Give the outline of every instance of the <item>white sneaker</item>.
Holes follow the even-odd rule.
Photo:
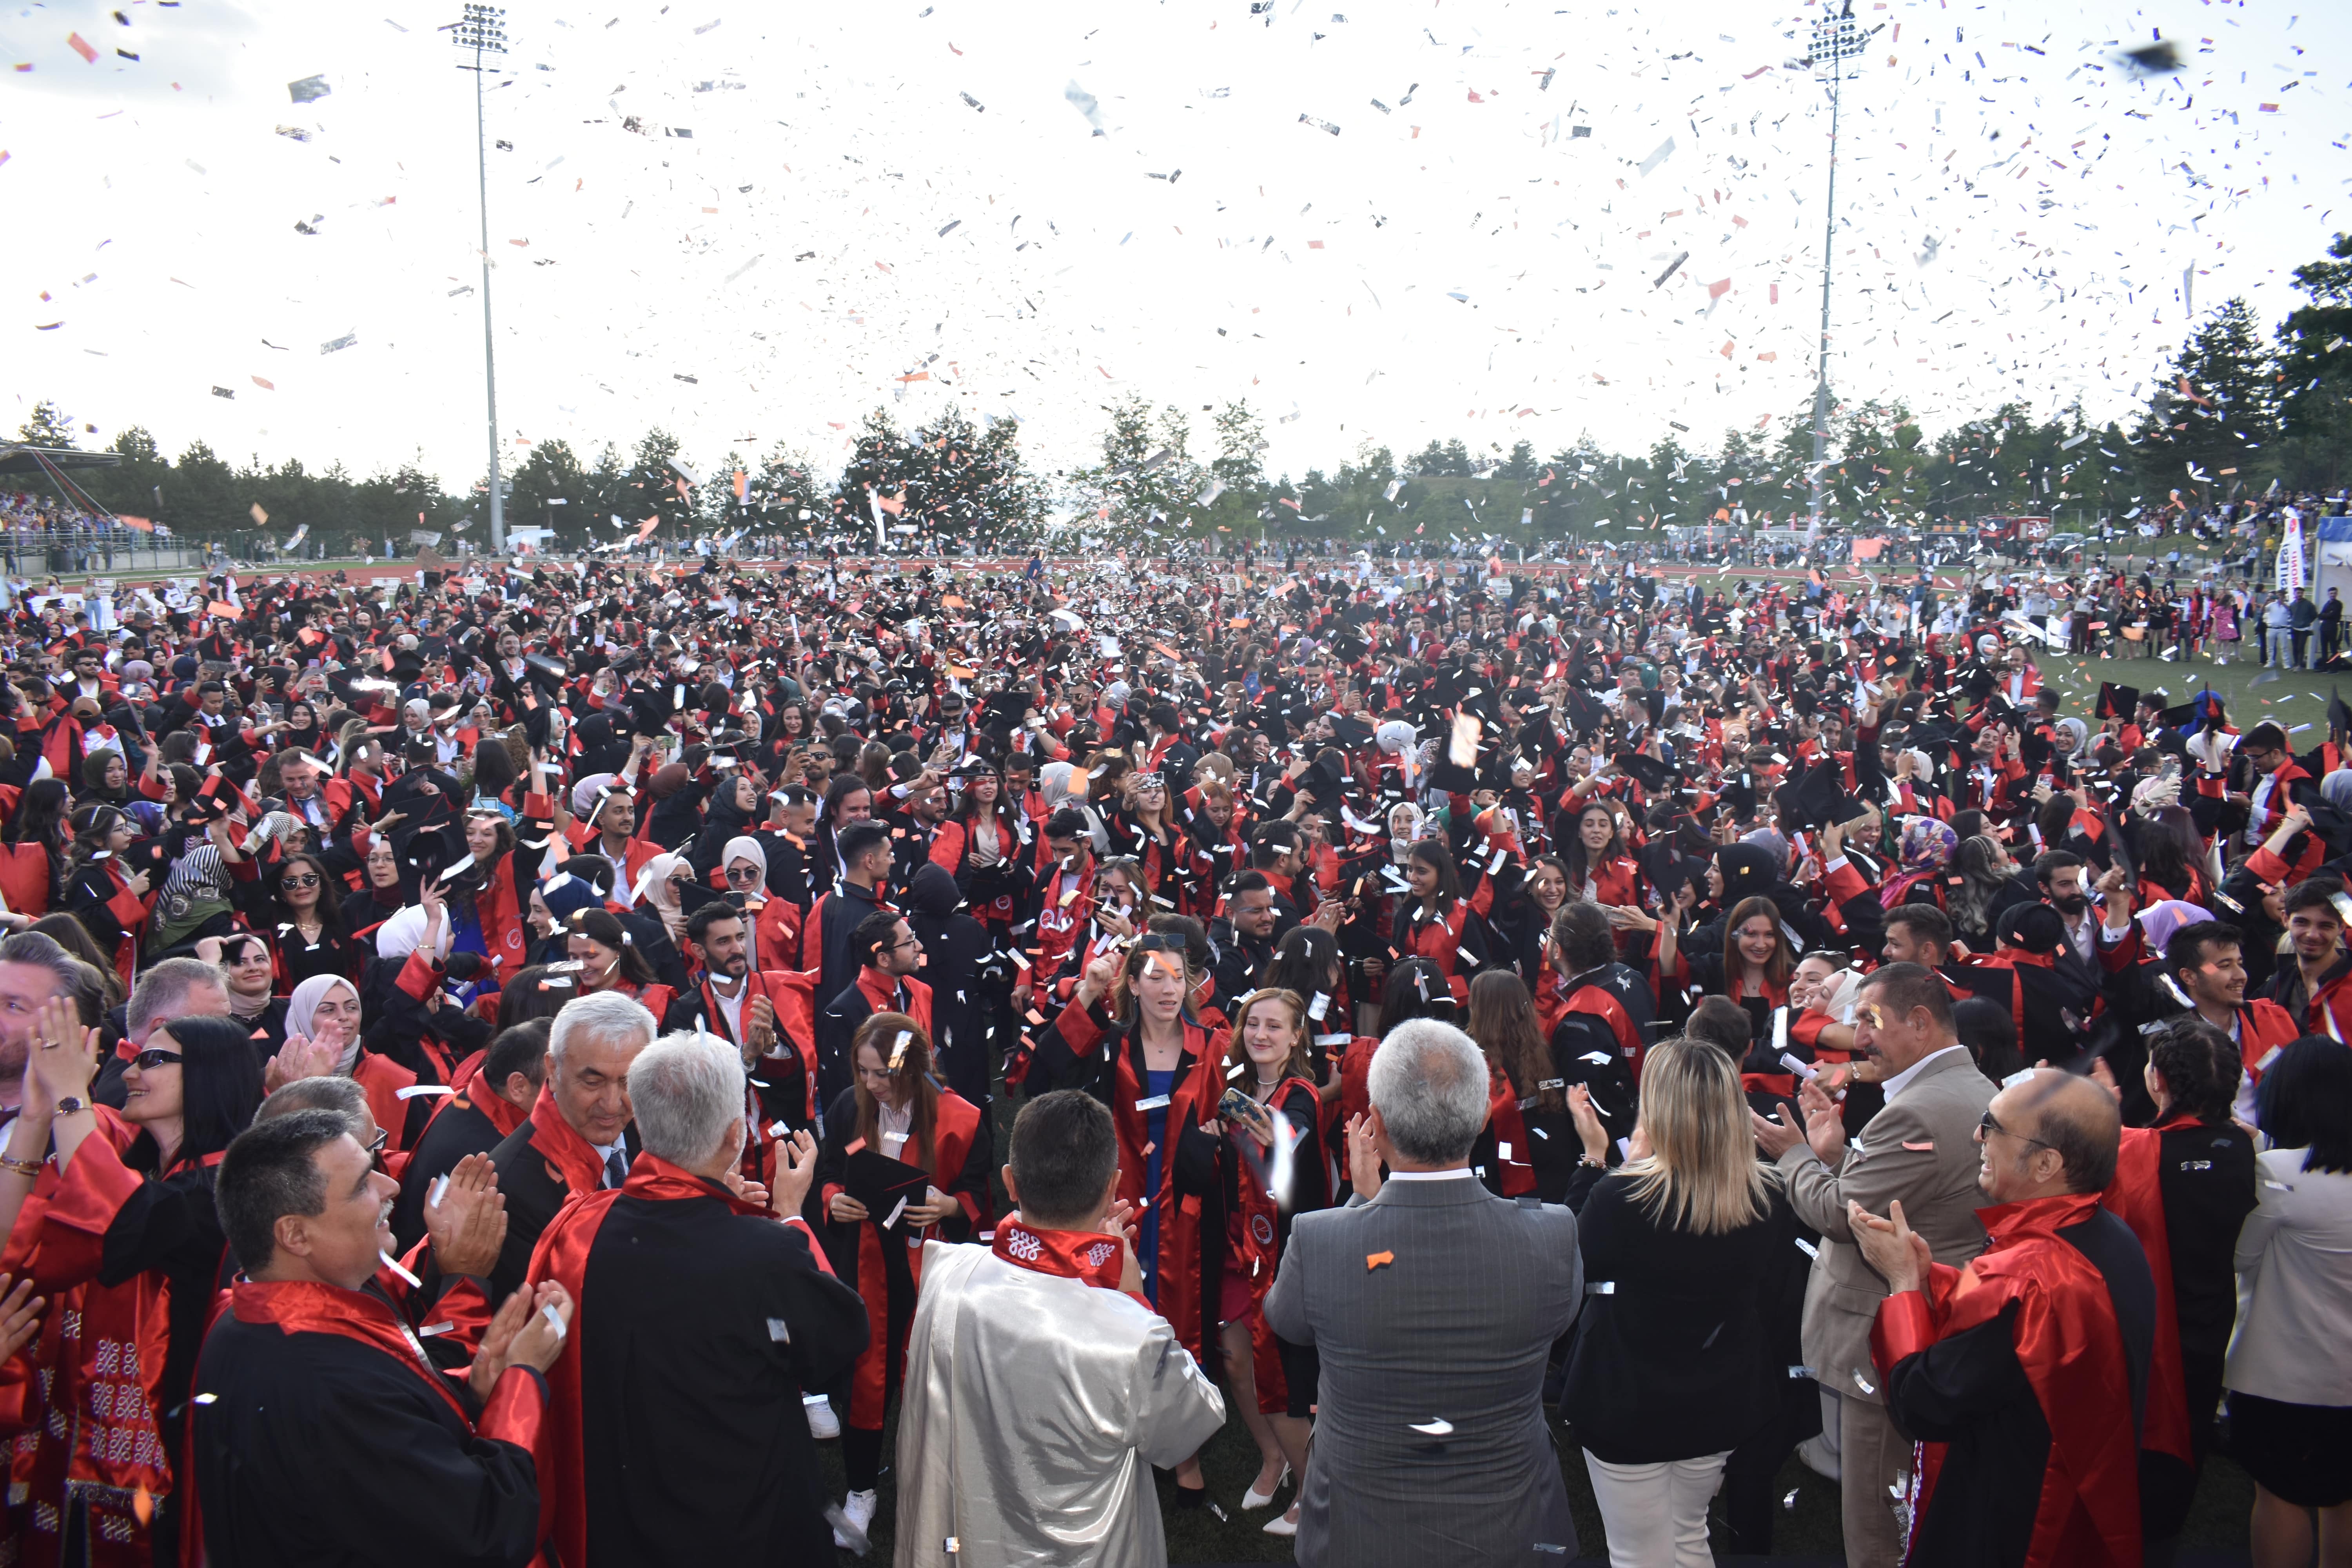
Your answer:
[[[877,1493],[871,1489],[860,1491],[854,1490],[847,1493],[843,1510],[846,1521],[858,1533],[856,1542],[845,1538],[843,1532],[835,1531],[835,1542],[843,1548],[863,1552],[870,1534],[870,1526],[877,1509]]]
[[[804,1400],[804,1410],[812,1437],[820,1441],[837,1439],[841,1434],[839,1421],[827,1398],[817,1397]]]

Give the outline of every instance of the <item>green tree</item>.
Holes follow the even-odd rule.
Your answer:
[[[52,400],[44,399],[37,403],[30,416],[19,430],[16,440],[22,444],[55,449],[71,449],[76,447],[74,421],[58,409]]]
[[[2352,453],[2352,235],[2336,234],[2325,258],[2295,268],[2294,284],[2311,302],[2294,310],[2278,328],[2277,384],[2282,418],[2281,466],[2284,478],[2299,489],[2335,489],[2346,482],[2347,453]]]
[[[592,482],[568,443],[559,437],[537,440],[520,466],[513,472],[504,510],[508,526],[543,526],[554,529],[554,544],[571,549],[599,542],[593,525],[599,521]]]
[[[2167,383],[2157,387],[2138,430],[2141,475],[2154,501],[2178,488],[2185,500],[2210,502],[2228,496],[2234,478],[2242,488],[2257,471],[2266,472],[2270,460],[2264,454],[2277,434],[2276,376],[2252,311],[2242,299],[2233,299],[2194,333],[2174,359]]]
[[[1182,410],[1171,405],[1161,409],[1155,419],[1149,404],[1132,394],[1106,410],[1112,417],[1101,438],[1102,462],[1076,470],[1071,477],[1081,504],[1080,525],[1093,531],[1107,523],[1124,530],[1147,531],[1163,540],[1171,531],[1189,532],[1203,479],[1202,468],[1189,455],[1190,427]]]

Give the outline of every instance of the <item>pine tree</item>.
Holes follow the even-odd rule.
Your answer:
[[[2294,284],[2312,302],[2291,312],[2276,331],[2280,349],[2277,372],[2283,430],[2281,458],[2284,477],[2299,489],[2336,489],[2346,481],[2347,452],[2352,452],[2352,235],[2336,235],[2325,259],[2295,268]]]
[[[54,402],[45,399],[37,403],[16,437],[21,444],[53,449],[72,449],[76,447],[74,421],[58,408]]]
[[[2246,486],[2258,471],[2267,473],[2271,461],[2265,450],[2274,441],[2278,426],[2274,372],[2252,311],[2242,299],[2233,299],[2194,333],[2171,363],[2167,384],[2157,388],[2138,430],[2140,467],[2151,503],[2161,503],[2171,490],[2179,489],[2184,501],[2211,502]]]

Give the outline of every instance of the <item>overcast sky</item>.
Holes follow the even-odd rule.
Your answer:
[[[584,455],[662,424],[697,463],[785,440],[830,474],[865,410],[1014,412],[1039,467],[1085,461],[1118,395],[1200,409],[1244,396],[1267,416],[1273,472],[1333,465],[1370,438],[1405,453],[1433,437],[1644,448],[1679,423],[1704,447],[1809,400],[1819,323],[1829,120],[1824,87],[1796,65],[1819,7],[1696,1],[1651,7],[1313,0],[1161,5],[954,0],[579,7],[558,2],[510,7],[508,74],[488,79],[489,219],[502,451],[561,436]],[[282,5],[121,3],[12,4],[0,24],[0,194],[14,217],[0,255],[7,428],[50,396],[106,439],[136,422],[173,453],[199,437],[227,456],[376,469],[416,454],[455,489],[482,473],[486,436],[473,78],[439,28],[457,8],[390,0]],[[1844,398],[1905,398],[1937,430],[2009,397],[2124,416],[2191,321],[2241,292],[2269,322],[2294,302],[2286,274],[2352,224],[2345,84],[2352,5],[1855,4],[1873,37],[1844,88],[1832,382]],[[2187,71],[2146,80],[2119,68],[2117,47],[2160,34],[2183,43]],[[329,92],[296,102],[289,84],[317,76]]]

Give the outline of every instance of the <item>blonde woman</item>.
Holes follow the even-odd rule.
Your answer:
[[[1272,1287],[1295,1214],[1328,1207],[1332,1181],[1318,1137],[1320,1102],[1313,1074],[1306,1002],[1293,990],[1260,989],[1237,1003],[1224,1081],[1255,1103],[1231,1118],[1221,1114],[1209,1124],[1225,1135],[1219,1151],[1223,1226],[1206,1239],[1213,1247],[1222,1241],[1219,1346],[1234,1403],[1261,1452],[1261,1469],[1240,1504],[1246,1512],[1270,1504],[1288,1476],[1303,1477],[1320,1370],[1313,1347],[1281,1340],[1265,1321],[1261,1305]],[[1296,1497],[1287,1511],[1264,1526],[1265,1534],[1295,1535],[1298,1520]],[[1276,1139],[1287,1147],[1276,1155]]]
[[[1759,1163],[1736,1062],[1708,1043],[1674,1038],[1652,1048],[1645,1059],[1631,1161],[1594,1181],[1580,1210],[1578,1234],[1589,1294],[1578,1324],[1560,1408],[1578,1434],[1607,1533],[1612,1568],[1710,1568],[1706,1510],[1730,1453],[1778,1411],[1788,1368],[1770,1352],[1762,1304],[1783,1252],[1794,1256],[1792,1218],[1773,1168]],[[1570,1097],[1580,1125],[1591,1116],[1588,1101]]]

